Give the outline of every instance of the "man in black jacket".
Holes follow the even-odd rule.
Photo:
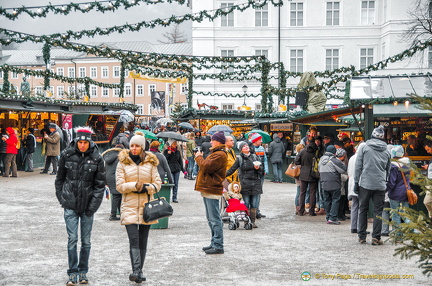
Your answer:
[[[69,268],[67,271],[69,279],[66,285],[74,285],[79,282],[81,284],[87,284],[88,280],[86,276],[91,246],[90,240],[93,222],[94,214],[98,209],[102,201],[106,182],[104,162],[95,143],[90,139],[93,132],[90,127],[77,127],[75,130],[77,136],[73,141],[70,146],[63,151],[59,163],[59,167],[55,182],[56,194],[57,198],[64,210],[64,216],[68,237],[68,258]],[[78,231],[79,227],[81,231],[81,246],[79,258],[77,253]]]
[[[25,143],[26,152],[27,152],[26,156],[25,165],[27,169],[26,168],[25,172],[33,172],[33,153],[35,152],[36,144],[36,139],[34,135],[34,128],[28,128],[28,130],[29,134],[28,134],[24,143]]]

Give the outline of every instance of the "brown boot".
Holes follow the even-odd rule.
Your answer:
[[[326,213],[324,208],[320,208],[320,210],[315,214],[320,215],[325,215]]]
[[[255,223],[256,219],[257,209],[255,208],[251,208],[250,210],[251,216],[251,220],[253,228],[258,228]]]
[[[296,206],[296,210],[295,215],[299,215],[300,209],[300,207],[298,206]]]

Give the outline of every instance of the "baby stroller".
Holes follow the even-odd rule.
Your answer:
[[[224,222],[230,222],[228,227],[230,230],[234,230],[240,227],[240,222],[242,221],[244,222],[244,226],[246,230],[251,230],[253,226],[250,217],[249,218],[247,207],[241,203],[239,198],[232,197],[232,191],[231,193],[232,188],[232,184],[230,184],[228,193],[224,193],[221,199],[221,217]]]

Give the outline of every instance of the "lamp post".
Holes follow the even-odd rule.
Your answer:
[[[242,89],[244,93],[244,101],[243,106],[246,106],[245,100],[247,91],[248,89],[247,85],[243,85],[242,88]]]

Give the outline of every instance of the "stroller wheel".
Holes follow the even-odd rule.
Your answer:
[[[246,223],[244,227],[245,227],[246,230],[252,230],[252,228],[253,228],[251,223]]]
[[[228,229],[229,228],[231,230],[235,230],[237,227],[235,223],[229,223]]]

